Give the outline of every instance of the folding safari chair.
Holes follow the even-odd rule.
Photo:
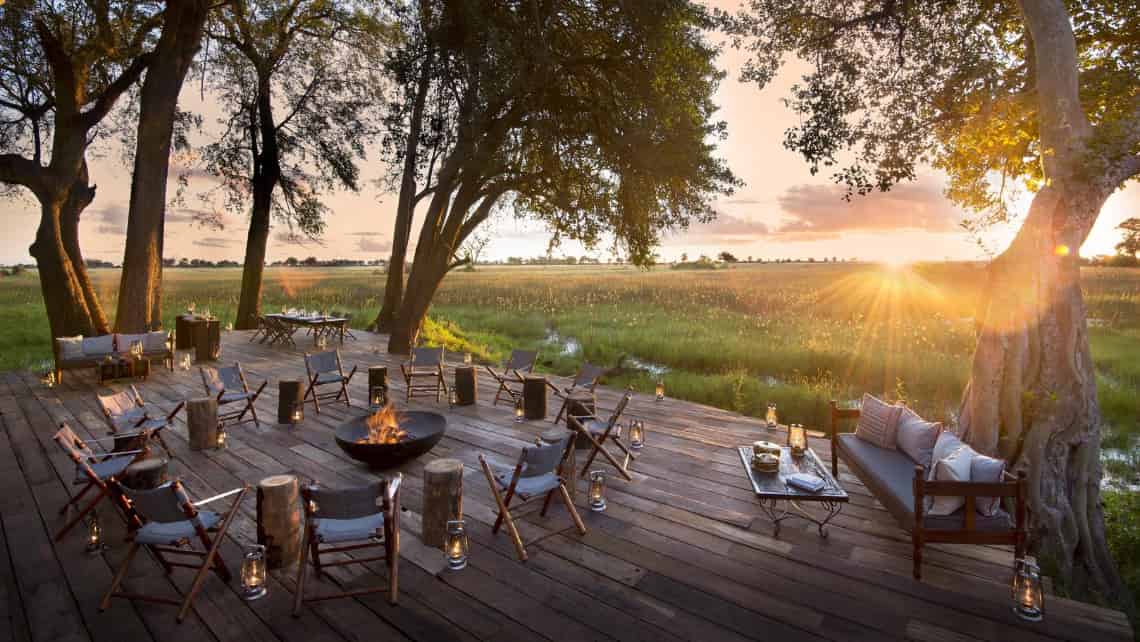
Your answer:
[[[409,401],[418,393],[434,394],[438,403],[442,394],[446,395],[448,390],[443,370],[444,354],[444,348],[417,347],[412,349],[410,360],[400,365],[406,384],[406,400]],[[427,380],[423,383],[418,382]]]
[[[254,404],[269,382],[265,380],[255,392],[250,391],[240,363],[235,362],[233,366],[216,368],[204,367],[199,368],[202,380],[208,394],[215,396],[219,410],[218,419],[223,425],[229,424],[238,425],[252,421],[259,427],[260,425]],[[222,412],[223,406],[233,404],[234,410]],[[251,419],[243,419],[247,411],[251,415]]]
[[[402,475],[397,473],[394,477],[381,479],[359,487],[340,489],[327,489],[314,485],[306,485],[301,491],[306,519],[294,601],[293,616],[299,616],[303,603],[389,591],[388,602],[396,605],[398,597],[399,525],[399,491]],[[357,589],[305,597],[305,582],[310,554],[317,576],[321,576],[325,567],[365,563],[384,560],[388,568],[388,585]],[[322,563],[321,555],[336,554],[381,546],[385,554],[372,557],[339,559]]]
[[[256,324],[255,330],[248,339],[248,342],[252,342],[260,339],[259,342],[263,342],[269,335],[269,329],[266,317],[258,315],[252,315]]]
[[[338,349],[313,354],[305,353],[305,362],[308,379],[308,386],[303,399],[306,404],[311,400],[319,415],[320,409],[319,401],[331,399],[338,402],[343,396],[346,405],[351,406],[348,389],[348,384],[358,368],[354,366],[351,372],[346,376],[344,375]],[[338,386],[336,392],[318,392],[318,387],[332,385]]]
[[[97,395],[98,401],[110,428],[110,433],[116,437],[116,450],[123,449],[133,441],[137,441],[140,431],[149,431],[146,436],[156,438],[167,455],[171,457],[171,452],[163,437],[162,430],[171,425],[176,415],[183,408],[185,401],[179,402],[171,412],[164,414],[160,411],[154,411],[154,417],[136,387],[132,384],[129,388],[107,395]]]
[[[628,481],[632,481],[632,477],[628,470],[629,463],[635,460],[635,456],[626,445],[622,443],[620,433],[614,433],[615,428],[632,397],[632,392],[626,392],[613,412],[607,420],[600,419],[596,414],[580,415],[569,415],[569,423],[571,427],[590,441],[592,445],[591,450],[581,470],[581,478],[586,476],[595,457],[600,453]],[[619,462],[605,447],[606,441],[612,441],[625,454],[626,460],[625,464]]]
[[[496,371],[489,366],[484,367],[499,384],[493,405],[497,405],[504,391],[513,402],[517,402],[521,396],[524,379],[524,373],[529,374],[533,371],[537,358],[537,351],[512,350],[510,357],[505,362],[501,373]]]
[[[179,606],[177,622],[183,621],[202,585],[207,571],[213,570],[223,582],[229,583],[231,575],[220,554],[219,548],[248,488],[244,486],[198,502],[192,502],[178,479],[151,490],[134,490],[120,485],[122,495],[128,499],[131,513],[141,525],[130,529],[127,539],[130,543],[127,553],[100,605],[99,611],[105,610],[113,597]],[[153,554],[168,575],[176,568],[189,568],[196,571],[192,584],[182,599],[137,593],[121,592],[120,587],[139,548],[144,546]],[[213,502],[237,495],[226,513],[198,509]],[[199,558],[200,564],[169,560],[168,556]],[[194,546],[195,541],[201,545],[201,550]]]
[[[334,318],[343,320],[344,321],[335,327],[335,332],[339,337],[341,344],[347,339],[357,340],[357,338],[351,331],[350,326],[353,316],[351,313],[335,311],[330,314]]]
[[[595,390],[601,376],[606,372],[606,368],[585,362],[580,367],[572,381],[570,386],[560,388],[547,381],[548,386],[554,395],[562,400],[560,408],[554,420],[555,425],[559,422],[566,411],[569,403],[572,399],[588,397],[593,403]]]
[[[584,535],[586,530],[566,487],[562,474],[562,465],[573,446],[571,436],[568,432],[563,438],[556,442],[547,444],[539,443],[532,447],[524,447],[514,467],[488,460],[481,453],[478,458],[498,507],[498,515],[492,529],[492,533],[497,533],[501,525],[505,522],[519,559],[524,562],[528,559],[525,547],[509,510],[510,502],[516,497],[525,502],[542,495],[544,499],[540,515],[545,516],[555,491],[558,491],[579,532]]]
[[[288,345],[292,347],[297,347],[292,335],[296,332],[297,328],[278,316],[266,316],[264,319],[266,323],[266,333],[261,342],[266,342],[271,345],[279,343]]]
[[[75,486],[85,484],[82,490],[71,498],[60,510],[58,514],[63,515],[73,506],[79,506],[79,502],[93,489],[97,491],[95,497],[80,509],[77,515],[65,524],[55,537],[56,542],[62,541],[63,537],[106,497],[121,508],[127,507],[113,484],[116,478],[123,474],[129,465],[147,454],[148,450],[144,448],[132,450],[96,453],[89,446],[89,442],[111,441],[114,437],[98,440],[83,440],[67,424],[61,424],[60,428],[52,437],[76,464]],[[136,434],[145,438],[150,431],[142,430]]]

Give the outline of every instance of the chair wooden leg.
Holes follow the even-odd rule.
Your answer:
[[[260,423],[257,414],[253,401],[250,401],[249,405],[249,409],[254,422],[256,427],[260,428]]]
[[[912,534],[913,554],[913,576],[915,580],[921,580],[922,550],[923,545],[920,535]]]
[[[633,481],[632,477],[624,465],[619,462],[607,451],[602,447],[602,443],[595,439],[587,433],[588,437],[593,444],[593,449],[584,464],[581,470],[580,477],[585,478],[597,454],[601,454],[627,481]]]
[[[56,535],[55,540],[58,544],[66,534],[76,525],[106,496],[108,492],[106,488],[101,488],[98,494],[84,507],[79,511],[77,515],[68,522]]]
[[[63,515],[74,505],[78,503],[95,484],[90,481],[80,492],[63,505],[59,511],[59,515]]]
[[[564,483],[559,485],[559,490],[563,500],[580,534],[585,535],[587,531],[585,526]]]
[[[126,554],[125,559],[116,573],[108,590],[100,603],[99,610],[102,611],[109,607],[112,598],[125,578],[129,567],[140,546],[136,543],[132,542]]]
[[[398,602],[398,577],[399,555],[399,530],[397,527],[386,539],[388,542],[386,554],[389,574],[389,603],[395,606]]]
[[[294,599],[294,603],[292,615],[297,618],[300,614],[303,603],[305,578],[308,564],[307,563],[308,553],[309,549],[310,529],[306,522],[298,567],[298,572]]]
[[[547,492],[543,502],[543,506],[540,512],[540,516],[545,517],[546,515],[555,491],[553,490]]]
[[[504,520],[506,524],[519,558],[523,562],[527,561],[527,554],[520,535],[505,505],[496,488],[494,478],[486,461],[480,455],[480,463],[491,490],[499,509],[500,517]]]

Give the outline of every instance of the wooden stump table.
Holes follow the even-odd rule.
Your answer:
[[[428,463],[424,466],[423,479],[422,538],[425,545],[442,549],[445,543],[446,527],[448,521],[462,518],[462,481],[464,469],[462,462],[456,459],[442,458]]]
[[[294,412],[300,408],[303,420],[303,391],[302,382],[298,380],[279,380],[278,415],[277,420],[278,424],[294,424],[299,422],[294,417]]]
[[[186,404],[188,437],[189,446],[191,450],[201,450],[215,448],[217,444],[218,421],[217,402],[214,397],[190,399]]]
[[[474,405],[477,401],[477,370],[472,366],[463,365],[455,367],[454,382],[454,386],[456,398],[456,405],[461,406]]]
[[[274,475],[261,480],[257,487],[257,542],[266,547],[266,561],[268,569],[279,569],[296,563],[300,554],[302,520],[298,477],[292,475]]]
[[[545,377],[528,376],[524,378],[523,392],[524,417],[529,420],[545,419],[547,412],[547,403],[548,385]]]

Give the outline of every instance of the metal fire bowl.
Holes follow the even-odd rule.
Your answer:
[[[352,458],[365,463],[374,468],[384,469],[398,466],[429,451],[444,436],[447,421],[443,415],[427,411],[406,411],[398,413],[400,427],[408,433],[406,438],[395,444],[358,443],[368,435],[365,416],[359,417],[338,427],[335,432],[336,441],[340,448]]]

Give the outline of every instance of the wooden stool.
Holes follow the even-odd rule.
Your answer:
[[[477,401],[477,370],[472,366],[463,365],[455,367],[454,382],[454,386],[456,401],[456,405],[461,406],[474,405]]]
[[[167,479],[167,468],[169,460],[163,457],[154,456],[136,461],[127,467],[121,480],[124,486],[134,490],[151,490],[163,484]]]
[[[531,420],[545,419],[547,412],[547,400],[548,386],[546,377],[528,376],[524,378],[523,391],[523,397],[524,415],[526,419]]]
[[[209,397],[188,400],[186,405],[188,436],[190,450],[200,450],[216,448],[217,444],[218,418],[216,398]]]
[[[293,414],[296,409],[302,409],[303,414],[303,391],[301,381],[295,380],[281,380],[279,383],[279,398],[277,423],[282,424],[295,424]]]
[[[564,464],[562,475],[566,483],[567,489],[572,499],[576,496],[576,479],[574,475],[576,467],[576,453],[577,447],[570,449]],[[542,443],[547,444],[556,443],[567,435],[569,429],[556,427],[547,430],[541,434],[539,438]]]
[[[268,568],[277,569],[292,565],[297,561],[300,552],[302,523],[299,484],[297,477],[293,475],[274,475],[261,480],[257,486],[257,542],[266,547],[266,560]]]
[[[425,464],[423,471],[422,538],[424,545],[442,549],[445,543],[447,521],[462,519],[462,481],[464,469],[462,462],[456,459],[440,458]]]

